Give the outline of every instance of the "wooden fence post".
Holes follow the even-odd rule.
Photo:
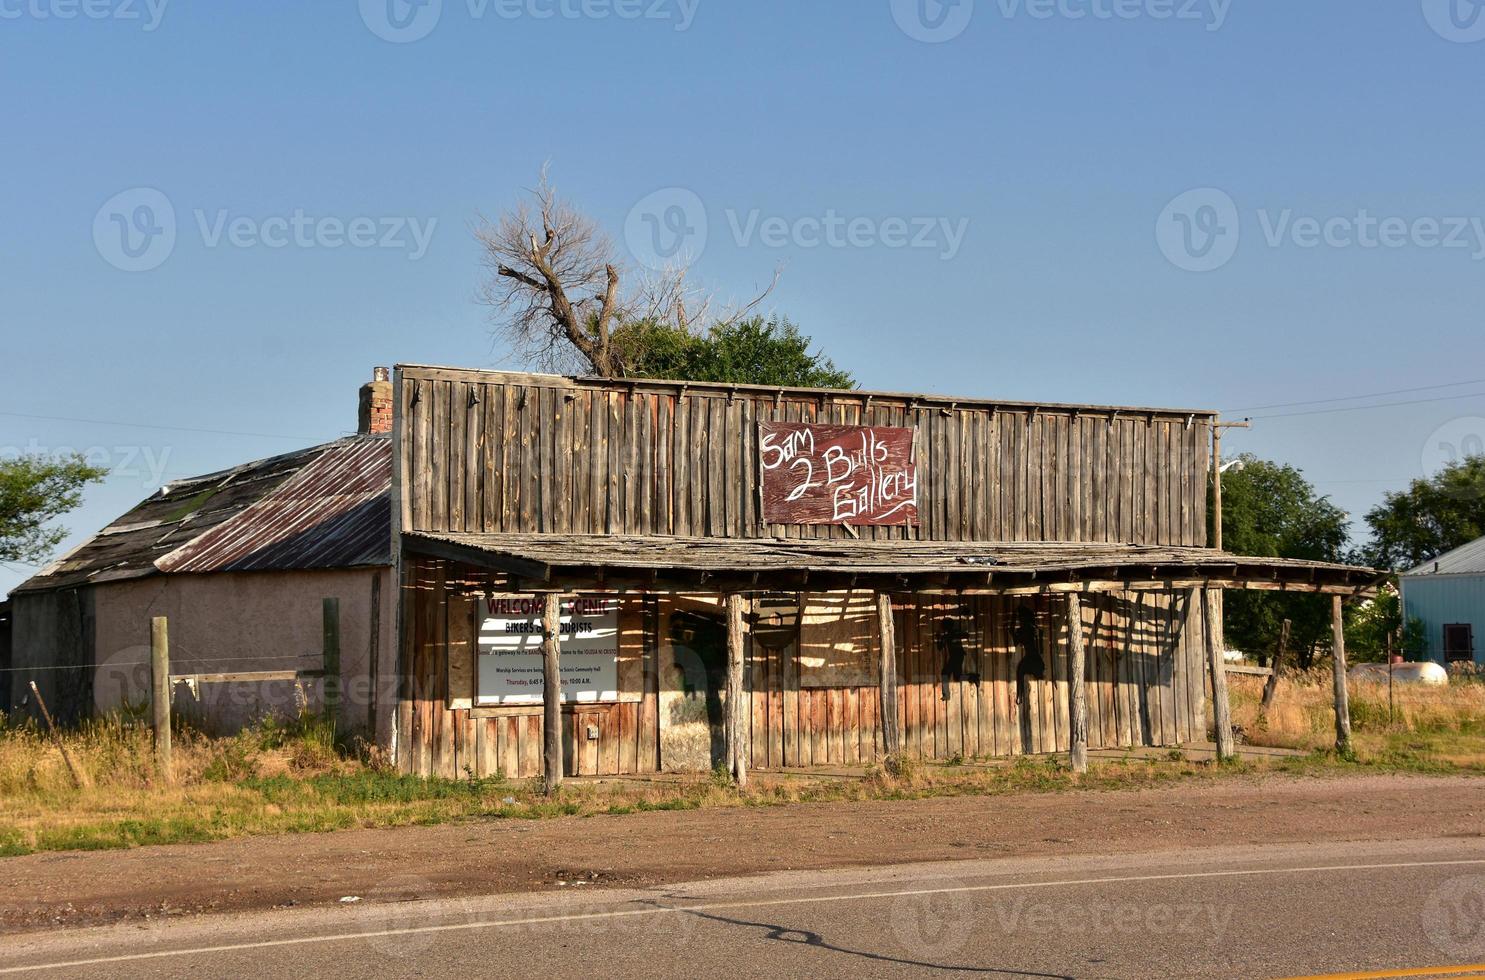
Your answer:
[[[154,617],[151,622],[151,660],[152,726],[156,770],[163,782],[173,783],[173,771],[171,747],[171,701],[172,683],[170,677],[168,629],[167,617]]]
[[[1336,733],[1336,751],[1343,756],[1349,756],[1352,752],[1347,679],[1347,656],[1345,646],[1343,606],[1343,597],[1335,595],[1332,604],[1335,721]]]
[[[884,756],[895,757],[900,753],[900,735],[897,711],[898,702],[895,633],[891,595],[880,592],[877,597],[880,638],[879,693]]]
[[[75,788],[82,789],[88,784],[88,780],[72,758],[66,747],[65,741],[56,727],[50,712],[36,682],[32,680],[29,685],[48,730],[62,757],[71,775]]]
[[[561,619],[561,595],[550,593],[546,595],[543,617],[544,655],[543,662],[544,690],[543,694],[544,720],[544,772],[545,790],[548,795],[555,793],[561,784],[563,776],[563,762],[561,720],[561,686],[560,663]]]
[[[1270,664],[1271,674],[1266,680],[1262,697],[1259,715],[1261,719],[1266,717],[1275,696],[1281,662],[1289,644],[1292,627],[1292,622],[1286,618],[1282,624],[1280,637],[1277,648]]]
[[[728,668],[726,682],[725,722],[726,754],[734,781],[739,789],[746,787],[748,758],[747,719],[743,706],[744,690],[744,630],[743,595],[732,593],[726,596],[728,635]]]
[[[327,597],[322,600],[322,644],[323,690],[324,712],[333,729],[338,725],[341,694],[341,682],[340,619],[338,598]]]
[[[1208,588],[1206,592],[1205,610],[1208,663],[1212,686],[1214,725],[1217,759],[1221,761],[1233,758],[1235,754],[1225,660],[1222,639],[1223,634],[1221,621],[1222,609],[1220,589]]]
[[[1069,669],[1070,762],[1075,773],[1086,773],[1088,768],[1088,745],[1087,706],[1085,682],[1086,661],[1084,645],[1081,598],[1077,593],[1068,593],[1066,605],[1069,635]]]

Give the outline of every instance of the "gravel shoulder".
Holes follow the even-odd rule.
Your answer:
[[[373,901],[614,887],[640,887],[773,871],[858,867],[973,858],[1104,855],[1210,846],[1463,837],[1485,837],[1485,778],[1370,775],[1333,778],[1263,777],[1149,790],[1055,793],[652,812],[530,821],[502,820],[447,825],[239,839],[217,843],[161,846],[124,851],[46,853],[0,859],[0,929],[11,932],[238,911],[336,904],[347,895]]]

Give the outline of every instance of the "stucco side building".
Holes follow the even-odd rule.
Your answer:
[[[326,599],[337,599],[341,686],[340,728],[390,740],[391,706],[395,705],[394,596],[390,575],[391,384],[384,370],[360,390],[358,434],[321,445],[167,485],[11,593],[12,667],[0,685],[0,698],[11,711],[27,708],[34,680],[56,716],[64,720],[117,710],[146,709],[149,696],[150,622],[159,615],[169,620],[172,674],[190,675],[319,669],[323,665]],[[176,710],[210,731],[231,731],[271,714],[292,714],[322,706],[323,680],[288,680],[179,683],[174,698]]]

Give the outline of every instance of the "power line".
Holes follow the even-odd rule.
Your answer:
[[[288,440],[302,442],[314,442],[316,437],[268,433],[162,425],[83,418],[42,415],[11,412],[0,412],[0,416],[34,420],[55,421],[179,432]]]
[[[1485,378],[1469,381],[1465,381],[1349,396],[1256,406],[1234,410],[1223,410],[1223,414],[1239,415],[1245,412],[1264,411],[1272,409],[1296,407],[1366,399],[1458,387],[1476,384],[1485,384]]]
[[[1473,393],[1435,398],[1391,402],[1372,405],[1350,406],[1328,409],[1320,409],[1311,411],[1249,417],[1254,421],[1312,416],[1417,405],[1459,400],[1473,398],[1485,397],[1485,391]]]

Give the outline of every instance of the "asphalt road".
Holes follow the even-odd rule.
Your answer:
[[[1218,848],[1101,858],[979,860],[714,880],[642,891],[599,891],[576,885],[543,894],[423,901],[415,872],[336,908],[218,916],[17,936],[0,940],[0,975],[52,977],[462,977],[845,977],[978,975],[996,977],[1304,977],[1374,971],[1393,976],[1485,976],[1485,948],[1485,838],[1370,844]]]

